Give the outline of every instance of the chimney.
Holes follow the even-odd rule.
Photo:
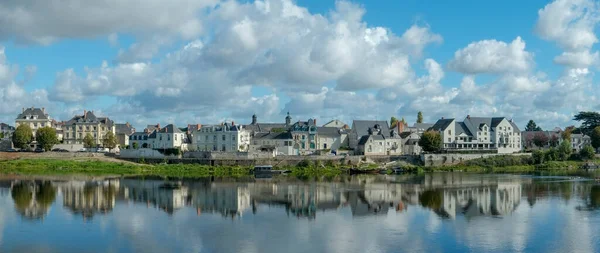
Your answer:
[[[235,126],[235,122],[233,120],[231,124],[233,126]]]
[[[83,113],[84,120],[87,116],[87,114],[86,116],[87,112],[88,111],[84,110]]]
[[[201,129],[201,124],[197,124],[196,126],[198,127],[196,128],[197,130]]]
[[[315,127],[317,124],[317,120],[315,119],[313,120]]]
[[[156,125],[157,131],[160,131],[161,127],[160,128],[160,123],[159,123]]]
[[[24,114],[25,109],[23,106],[22,111]]]
[[[444,120],[444,117],[441,117],[442,120]]]
[[[43,113],[45,114],[45,107],[43,107],[41,108]]]
[[[470,119],[470,115],[467,115],[467,119]]]

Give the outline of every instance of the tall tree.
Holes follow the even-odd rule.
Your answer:
[[[564,161],[568,160],[573,150],[571,144],[571,142],[567,140],[565,140],[559,145],[558,150],[558,159],[562,161]]]
[[[571,141],[571,136],[575,128],[573,127],[568,127],[561,133],[561,137],[563,140],[570,141]]]
[[[559,144],[559,140],[558,136],[554,135],[553,134],[550,138],[549,143],[551,147],[557,147]]]
[[[593,129],[599,126],[600,126],[600,113],[596,112],[580,112],[574,116],[573,120],[582,122],[580,128],[583,133],[589,135]]]
[[[403,122],[401,123],[406,124],[405,118],[403,116],[400,122]]]
[[[59,143],[58,140],[55,129],[52,128],[48,126],[47,126],[37,130],[36,137],[36,139],[38,143],[45,151],[50,151],[54,145]]]
[[[396,127],[398,123],[398,119],[397,118],[392,116],[390,120],[390,127],[392,128]]]
[[[32,142],[33,138],[33,132],[29,125],[23,124],[18,126],[13,134],[12,140],[15,147],[23,149],[27,148],[30,143]]]
[[[421,111],[419,111],[417,117],[417,122],[415,123],[423,123],[423,115]]]
[[[600,126],[594,128],[590,136],[591,138],[591,145],[596,149],[600,148]]]
[[[594,159],[595,155],[595,150],[591,145],[587,144],[580,150],[579,155],[582,160],[590,160]]]
[[[84,147],[87,148],[91,148],[96,146],[96,143],[94,139],[90,133],[87,133],[83,140]]]
[[[548,136],[545,134],[541,132],[534,134],[532,141],[535,146],[539,148],[542,148],[546,146],[549,140]]]
[[[2,132],[0,132],[0,139],[3,139],[4,137],[4,133]]]
[[[117,144],[117,141],[115,136],[112,132],[108,132],[103,140],[103,146],[106,148],[112,149],[111,150],[115,148]]]
[[[529,121],[526,126],[525,129],[525,131],[542,131],[542,129],[538,126],[537,125],[533,120],[529,120]]]
[[[423,148],[424,151],[433,152],[437,151],[441,148],[442,142],[442,138],[439,132],[431,130],[431,131],[425,131],[419,141],[419,145]]]

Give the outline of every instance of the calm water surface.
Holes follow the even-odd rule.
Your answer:
[[[308,182],[295,179],[242,179],[210,178],[195,180],[167,180],[151,178],[127,178],[86,180],[0,177],[0,252],[257,252],[551,252],[600,252],[600,184],[579,178],[472,175],[464,174],[431,174],[423,176],[367,176],[335,178],[327,182]]]

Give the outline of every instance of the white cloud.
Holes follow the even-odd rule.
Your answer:
[[[581,51],[577,52],[564,52],[560,55],[554,58],[554,62],[558,64],[563,65],[574,68],[585,68],[598,62],[599,54],[597,51],[593,53],[589,51]]]
[[[472,43],[466,47],[457,51],[454,56],[454,58],[449,64],[450,69],[466,74],[473,74],[490,73],[497,74],[511,72],[527,72],[532,68],[533,62],[533,54],[529,52],[525,51],[525,42],[519,37],[508,44],[497,40],[484,40]]]

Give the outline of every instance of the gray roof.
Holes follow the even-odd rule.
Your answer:
[[[160,129],[160,133],[181,133],[183,132],[179,129],[173,124],[170,124],[166,126],[165,127]]]
[[[469,130],[465,123],[463,122],[455,122],[455,127],[456,135],[459,135],[463,133],[469,136],[472,136],[472,134]]]
[[[104,124],[108,127],[112,127],[114,123],[114,122],[107,117],[96,117],[94,113],[91,111],[86,111],[84,115],[77,115],[75,116],[70,120],[66,122],[66,125],[81,124],[96,124],[100,123]]]
[[[369,139],[378,140],[385,140],[385,137],[381,135],[366,135],[361,137],[358,143],[358,145],[365,145],[368,141]]]
[[[15,127],[9,125],[5,123],[0,123],[0,129],[5,130],[15,130]]]
[[[49,119],[49,118],[48,114],[45,114],[43,110],[40,108],[35,108],[31,107],[33,108],[28,108],[23,111],[22,113],[17,116],[17,119],[24,119],[29,115],[33,116],[37,116],[38,119]]]
[[[495,131],[495,128],[506,118],[504,117],[470,117],[468,116],[464,121],[465,124],[471,133],[476,133],[483,125],[484,124],[490,127],[490,131]],[[509,122],[512,126],[513,130],[513,132],[519,132],[519,130],[515,123],[509,121]]]
[[[115,124],[115,130],[116,134],[123,134],[130,135],[135,132],[135,128],[134,128],[128,123],[124,123],[126,124]]]
[[[430,128],[433,130],[438,131],[442,131],[446,129],[454,120],[455,119],[440,119]]]
[[[256,123],[258,124],[253,124],[245,125],[245,129],[255,132],[260,133],[269,132],[273,129],[282,129],[286,130],[291,126],[286,126],[286,124],[284,123]]]
[[[340,136],[342,131],[343,131],[336,127],[317,127],[317,134],[320,136],[326,136],[333,137]]]
[[[390,130],[387,121],[380,121],[360,120],[354,120],[353,122],[352,131],[356,132],[358,137],[366,135],[369,135],[369,131],[368,133],[369,128],[373,128],[375,125],[379,125],[381,128],[381,133],[386,137],[390,135]]]
[[[434,123],[415,123],[413,126],[413,128],[420,129],[428,130],[430,128],[434,126]]]
[[[572,134],[571,136],[572,138],[583,139],[581,138],[586,139],[591,139],[590,137],[584,134]]]
[[[278,133],[272,132],[270,133],[258,133],[252,138],[256,140],[258,139],[269,140],[286,140],[291,139],[293,138],[290,132],[282,132]]]

